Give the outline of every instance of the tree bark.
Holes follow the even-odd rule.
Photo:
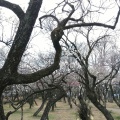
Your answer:
[[[43,108],[46,102],[46,100],[43,100],[42,104],[41,105],[38,109],[33,115],[33,116],[37,116],[38,114]]]
[[[101,111],[107,120],[114,120],[114,119],[108,110],[102,105],[98,102],[95,92],[87,89],[87,96],[95,106],[97,108]]]
[[[2,96],[1,98],[2,94],[1,92],[0,95],[0,120],[6,120],[4,112],[3,105]]]
[[[54,104],[64,96],[66,95],[65,91],[64,90],[60,88],[61,89],[58,89],[54,91],[56,93],[52,95],[51,98],[49,98],[48,102],[42,115],[41,120],[49,120],[48,115],[51,108]],[[53,93],[53,92],[52,91],[52,93]],[[55,96],[54,97],[54,95],[55,95]]]
[[[7,8],[11,10],[16,14],[19,19],[20,23],[19,24],[18,29],[15,36],[11,47],[8,53],[8,55],[5,61],[3,66],[0,70],[0,91],[2,91],[4,90],[7,85],[18,84],[31,83],[35,82],[40,79],[50,74],[59,68],[59,64],[62,50],[60,45],[59,42],[62,37],[63,33],[63,29],[62,32],[58,31],[57,35],[55,31],[54,30],[51,34],[51,37],[53,45],[56,51],[55,57],[54,59],[54,63],[50,66],[36,72],[29,74],[19,74],[18,71],[19,64],[24,53],[27,45],[30,39],[31,34],[33,30],[36,20],[38,16],[39,11],[41,7],[42,3],[43,0],[30,0],[29,5],[25,13],[24,12],[20,6],[4,0],[0,0],[0,6]],[[3,108],[2,99],[1,100],[2,93],[0,92],[0,120],[5,120],[5,117]],[[61,34],[58,33],[60,32]]]

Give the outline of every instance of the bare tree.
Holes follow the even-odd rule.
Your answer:
[[[0,96],[1,96],[4,89],[7,85],[14,84],[29,83],[34,82],[43,77],[47,75],[48,75],[54,71],[59,68],[59,64],[61,52],[61,48],[59,44],[59,40],[61,39],[63,33],[55,35],[57,34],[53,32],[52,31],[52,36],[51,34],[53,40],[52,41],[54,45],[56,52],[54,62],[51,66],[33,73],[31,74],[21,74],[17,72],[19,64],[21,60],[22,56],[29,41],[33,28],[33,27],[38,16],[38,13],[40,9],[42,4],[42,0],[36,0],[38,1],[30,0],[30,2],[25,14],[23,10],[22,10],[20,6],[7,1],[1,0],[0,2],[0,6],[5,7],[11,10],[16,14],[20,21],[14,40],[7,57],[5,62],[3,66],[0,71],[1,72],[1,76],[0,85],[1,85],[0,90]],[[0,120],[4,120],[6,119],[4,113],[2,102],[2,100],[0,100],[0,112],[1,112],[0,116]]]
[[[56,7],[51,11],[47,13],[51,13],[48,16],[48,14],[39,18],[40,22],[41,28],[43,28],[42,24],[42,20],[46,19],[44,18],[52,17],[57,24],[52,30],[51,33],[51,38],[53,45],[55,49],[55,54],[53,64],[47,67],[37,71],[30,74],[22,74],[18,72],[18,68],[21,61],[21,59],[29,41],[32,32],[42,4],[43,0],[30,0],[29,4],[26,11],[24,12],[20,6],[11,2],[9,2],[5,0],[0,0],[0,6],[12,10],[19,19],[19,24],[14,39],[7,56],[4,64],[0,70],[0,116],[0,120],[4,120],[6,119],[4,111],[1,97],[2,93],[6,86],[14,84],[25,84],[34,82],[50,74],[59,68],[59,64],[61,55],[61,47],[59,43],[64,33],[63,31],[65,30],[90,26],[95,26],[113,29],[115,29],[117,23],[119,18],[119,14],[120,12],[118,7],[118,12],[115,18],[114,24],[112,25],[101,23],[93,20],[87,21],[89,19],[85,18],[88,17],[92,18],[91,15],[97,11],[97,13],[100,13],[99,10],[104,9],[104,6],[100,6],[93,12],[92,6],[93,7],[94,7],[93,3],[91,1],[87,1],[87,6],[85,5],[83,1],[79,1],[73,0],[72,2],[67,0],[68,1],[65,0],[60,3],[58,3]],[[61,20],[59,20],[56,16],[56,12],[57,8],[61,8],[61,11],[66,14],[65,15],[66,17]],[[77,12],[78,8],[80,8],[80,17],[79,15],[77,19],[74,13]],[[92,95],[95,95],[92,91]],[[90,99],[92,99],[90,95]],[[108,119],[112,120],[112,118]],[[116,2],[115,5],[117,6]],[[103,5],[105,4],[100,4]],[[107,115],[106,118],[108,117]]]
[[[86,91],[87,96],[91,101],[104,115],[108,120],[113,120],[113,118],[111,114],[109,112],[98,100],[96,89],[97,89],[99,84],[101,83],[108,82],[113,79],[119,70],[120,65],[119,62],[116,63],[111,66],[107,67],[103,65],[100,67],[105,67],[107,68],[107,72],[104,71],[104,75],[100,78],[97,74],[97,73],[96,69],[92,67],[91,60],[91,56],[93,53],[93,52],[99,43],[102,41],[104,42],[105,40],[109,38],[109,35],[107,34],[106,33],[101,36],[98,36],[96,40],[94,41],[93,41],[94,39],[91,40],[90,34],[92,33],[92,28],[94,31],[93,27],[88,27],[86,32],[84,31],[86,30],[82,31],[82,35],[86,38],[86,42],[83,43],[85,44],[81,44],[80,48],[77,42],[75,42],[71,41],[67,35],[65,40],[64,38],[64,41],[66,45],[66,49],[69,50],[69,56],[75,58],[79,66],[79,69],[75,69],[75,72],[81,77],[80,82],[83,84]],[[74,40],[77,41],[77,38]],[[101,59],[102,61],[105,59]],[[103,61],[102,63],[104,63]],[[99,70],[99,67],[98,68]],[[113,68],[110,68],[111,67]]]

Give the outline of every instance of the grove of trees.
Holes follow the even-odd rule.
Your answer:
[[[0,55],[0,120],[7,120],[12,112],[5,113],[4,108],[4,104],[3,94],[6,89],[11,86],[19,85],[23,85],[23,88],[27,86],[32,90],[31,94],[37,94],[41,92],[43,105],[47,101],[45,109],[41,118],[41,120],[49,120],[48,115],[51,107],[54,107],[55,103],[63,97],[67,96],[68,90],[70,99],[68,99],[70,104],[72,98],[78,93],[79,97],[79,102],[81,102],[81,110],[82,108],[82,103],[89,99],[103,114],[107,120],[114,120],[114,119],[110,112],[106,108],[105,102],[106,104],[107,98],[109,90],[111,97],[119,107],[120,105],[119,101],[114,97],[114,93],[119,94],[119,72],[120,62],[119,51],[119,47],[116,41],[119,40],[119,19],[120,11],[119,0],[100,0],[96,1],[92,0],[67,0],[53,1],[56,3],[51,10],[46,11],[41,8],[44,3],[46,7],[50,5],[44,0],[30,0],[27,9],[25,10],[19,5],[11,2],[8,0],[0,0],[0,11],[4,11],[6,8],[12,11],[17,18],[16,24],[13,24],[14,29],[15,29],[11,36],[10,40],[4,38],[4,27],[10,27],[8,26],[3,26],[3,21],[4,23],[2,12],[0,12],[0,24],[2,29],[0,30],[1,34],[0,39],[1,48]],[[27,55],[26,51],[28,47],[33,34],[35,27],[40,31],[46,35],[53,45],[54,51],[50,50],[48,55],[44,56],[44,53],[39,53],[38,58],[32,59],[29,52]],[[80,83],[80,90],[76,91],[68,84],[74,80]],[[7,48],[6,52],[3,48],[3,44],[8,47]],[[37,87],[37,91],[35,91],[30,85]],[[22,101],[21,107],[22,107],[26,99]],[[39,37],[40,41],[45,40],[41,37]],[[20,91],[17,91],[19,95]],[[76,94],[74,96],[72,92]],[[13,105],[12,101],[11,103],[12,107]],[[17,99],[13,98],[12,100]],[[28,58],[25,57],[29,56]]]

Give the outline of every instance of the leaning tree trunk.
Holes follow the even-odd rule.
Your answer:
[[[6,120],[4,112],[3,104],[2,97],[2,93],[0,93],[0,120]]]
[[[55,98],[49,99],[49,100],[46,106],[42,116],[41,119],[42,120],[49,120],[49,119],[48,115],[50,110],[53,105],[56,105],[54,104],[64,96],[62,94],[60,98],[53,99]]]
[[[91,108],[89,106],[84,100],[82,96],[78,96],[78,99],[80,104],[78,106],[78,112],[79,116],[81,119],[82,120],[91,120],[92,115],[91,110]]]
[[[41,120],[49,120],[48,115],[52,105],[53,105],[55,101],[49,100],[42,115]]]
[[[43,108],[46,102],[46,100],[43,100],[42,104],[41,105],[38,109],[33,115],[33,116],[37,116],[38,114]]]
[[[42,103],[40,107],[38,109],[33,115],[33,116],[37,116],[39,112],[43,109],[46,102],[49,96],[49,92],[48,91],[45,95],[45,92],[42,92]]]
[[[48,102],[42,115],[41,120],[49,120],[48,115],[51,108],[56,102],[66,95],[65,91],[64,90],[60,88],[60,89],[55,90],[54,93],[52,90],[52,94],[51,98],[49,98]]]
[[[108,110],[102,105],[98,102],[95,92],[89,89],[88,91],[87,89],[87,96],[95,106],[97,108],[101,111],[107,120],[114,120],[114,119]]]

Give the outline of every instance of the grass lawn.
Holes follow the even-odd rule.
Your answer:
[[[50,111],[49,116],[49,120],[77,120],[78,116],[77,114],[77,110],[76,106],[73,105],[73,107],[71,110],[70,108],[68,104],[69,103],[59,102],[61,101],[57,102],[57,107],[56,107],[54,112]],[[30,108],[29,110],[29,106],[28,104],[24,105],[24,112],[23,114],[24,120],[40,120],[40,118],[42,114],[43,111],[40,112],[37,117],[33,117],[33,113],[38,109],[41,103],[41,101],[39,100],[37,100],[38,106],[34,105],[31,110]],[[120,109],[113,103],[108,103],[107,106],[108,110],[111,112],[114,117],[115,120],[120,120]],[[106,120],[104,116],[92,105],[92,112],[94,116],[94,120]],[[18,111],[11,115],[9,119],[10,120],[21,120],[21,110],[18,110]],[[12,107],[9,106],[9,104],[5,104],[4,106],[5,110],[5,112],[7,112],[11,110],[11,111],[13,110]]]

